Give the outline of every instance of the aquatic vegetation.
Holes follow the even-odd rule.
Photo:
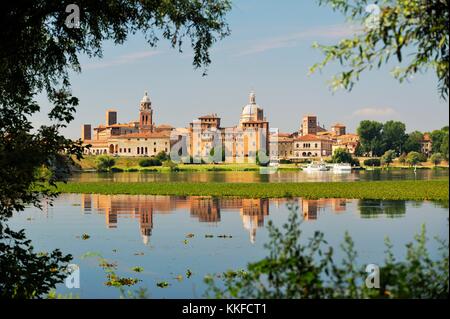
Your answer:
[[[192,272],[190,269],[187,269],[186,273],[186,277],[189,278],[191,277],[193,273]]]
[[[90,238],[90,235],[89,235],[85,233],[81,235],[81,239],[84,240],[86,240]]]
[[[180,282],[183,280],[183,276],[180,274],[181,275],[177,275],[174,279],[175,279]]]
[[[186,239],[182,241],[184,242],[183,243],[186,245],[190,242]]]
[[[93,252],[89,251],[80,256],[80,260],[81,259],[96,257],[100,257],[101,259],[101,254],[98,252]]]
[[[132,267],[131,270],[135,272],[138,272],[139,273],[144,271],[144,268],[139,266],[134,266],[136,267]]]
[[[137,252],[133,254],[136,256],[143,256],[144,254],[144,252]]]
[[[163,282],[158,282],[156,285],[157,287],[162,288],[167,288],[169,285],[169,283],[165,281],[161,281]]]
[[[74,295],[73,293],[65,294],[57,293],[55,289],[52,289],[48,294],[46,297],[48,298],[46,299],[80,299],[80,297],[78,294]]]
[[[443,180],[424,180],[416,181],[412,180],[392,181],[326,182],[280,183],[205,183],[183,182],[172,183],[166,182],[146,182],[142,183],[134,182],[117,182],[113,183],[103,182],[81,182],[57,183],[57,190],[64,193],[88,193],[111,194],[127,194],[191,196],[235,197],[244,198],[266,198],[301,197],[309,199],[330,198],[409,200],[448,200],[449,190],[448,179]]]
[[[102,260],[99,264],[100,267],[104,269],[110,269],[115,268],[113,269],[117,268],[117,263],[114,262],[110,263],[105,260]]]
[[[192,233],[188,233],[186,236],[186,238],[193,238],[195,235]]]
[[[126,286],[131,286],[141,281],[140,279],[134,278],[120,277],[116,274],[114,273],[110,273],[106,275],[108,280],[105,284],[107,286],[119,287]]]
[[[226,235],[222,234],[224,235],[219,235],[216,237],[221,238],[226,238],[224,239],[228,238],[232,238],[232,235]]]
[[[205,234],[205,238],[213,238],[214,236],[215,235],[209,234]]]

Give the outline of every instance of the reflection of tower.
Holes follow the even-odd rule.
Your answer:
[[[111,207],[107,207],[106,206],[105,211],[106,224],[108,228],[117,228],[117,211]]]
[[[346,209],[346,205],[347,201],[344,199],[331,199],[331,206],[333,211],[337,213],[340,212],[344,212]]]
[[[216,222],[220,221],[220,207],[219,200],[215,198],[203,197],[194,197],[196,196],[190,198],[191,204],[191,208],[190,212],[191,216],[198,218],[200,222]]]
[[[302,201],[302,205],[303,217],[305,221],[312,220],[316,220],[317,218],[318,206],[318,201],[316,200],[307,200],[303,199]]]
[[[90,213],[92,209],[92,194],[81,194],[81,208],[83,213],[85,213],[90,214]]]
[[[152,207],[146,208],[148,207],[140,209],[140,214],[139,223],[140,231],[142,236],[143,242],[146,246],[148,244],[151,234],[153,226],[153,209]]]
[[[255,244],[256,238],[256,231],[258,227],[264,226],[264,216],[267,216],[269,213],[269,201],[266,199],[242,199],[241,217],[243,222],[244,228],[248,230],[250,235],[250,242]]]

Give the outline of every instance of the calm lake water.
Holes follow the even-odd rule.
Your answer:
[[[42,211],[31,207],[13,216],[9,222],[14,229],[25,228],[37,251],[46,251],[57,248],[74,256],[73,263],[80,265],[80,289],[69,289],[61,284],[56,290],[61,293],[72,293],[83,298],[118,298],[120,294],[117,288],[107,287],[105,271],[100,267],[98,256],[85,257],[87,253],[97,253],[112,263],[118,263],[116,272],[119,276],[139,278],[143,281],[126,290],[134,291],[140,288],[147,288],[148,298],[202,298],[205,288],[203,277],[208,274],[215,274],[231,269],[243,268],[249,262],[259,260],[267,255],[263,246],[268,238],[265,226],[270,219],[277,225],[282,225],[288,218],[287,199],[216,199],[205,197],[172,197],[166,196],[65,194],[59,197],[52,206],[48,206]],[[397,258],[405,258],[405,246],[425,223],[429,239],[438,236],[448,240],[448,203],[334,199],[310,200],[294,199],[303,220],[302,227],[305,240],[317,230],[323,231],[328,242],[337,249],[343,241],[344,231],[349,231],[355,242],[361,264],[382,263],[384,256],[384,238],[389,235],[394,245],[394,252]],[[428,246],[433,257],[438,257],[438,244],[432,239]],[[166,288],[158,288],[155,283],[166,281],[171,285]],[[137,266],[143,267],[143,272],[135,273],[130,269]],[[194,273],[189,279],[184,276],[188,268]],[[84,232],[91,237],[86,240],[80,239]],[[185,242],[186,234],[195,234]],[[184,275],[181,281],[175,279],[179,275]],[[232,238],[218,238],[228,234]],[[213,234],[213,239],[204,237]]]
[[[354,171],[351,173],[344,173],[338,174],[330,172],[281,171],[272,174],[261,174],[257,171],[253,172],[249,171],[237,172],[226,171],[220,172],[176,172],[172,173],[140,172],[107,173],[87,172],[74,174],[71,179],[73,181],[84,181],[88,182],[101,181],[130,182],[245,182],[249,183],[258,182],[301,182],[352,181],[391,180],[424,180],[448,178],[449,174],[448,169],[419,169],[415,172],[409,169],[397,170]]]

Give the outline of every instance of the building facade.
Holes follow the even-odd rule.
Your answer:
[[[154,121],[154,108],[147,91],[139,103],[138,114],[138,120],[122,123],[118,123],[118,112],[113,109],[106,110],[105,123],[92,128],[91,124],[84,124],[81,129],[81,137],[84,145],[90,145],[85,154],[107,154],[118,156],[154,156],[162,152],[170,154],[173,161],[200,163],[204,162],[253,163],[257,161],[263,163],[272,160],[282,160],[299,161],[317,159],[330,156],[338,148],[344,148],[354,155],[359,143],[359,137],[355,134],[347,134],[345,124],[336,123],[329,130],[319,124],[316,115],[307,115],[302,118],[299,131],[291,133],[283,133],[271,131],[262,107],[256,103],[256,94],[251,91],[247,104],[242,107],[238,123],[234,126],[224,128],[221,123],[221,119],[216,113],[201,116],[184,128],[175,128],[168,124],[156,125]],[[423,153],[427,154],[431,152],[431,140],[424,139],[422,145]]]
[[[85,146],[90,145],[90,148],[86,150],[86,154],[92,154],[96,155],[103,154],[107,154],[121,156],[153,156],[161,152],[169,153],[171,144],[170,138],[171,132],[174,128],[169,125],[164,125],[156,126],[153,121],[153,112],[152,103],[146,91],[139,105],[139,120],[126,123],[118,123],[118,114],[116,110],[110,109],[106,111],[106,119],[105,124],[101,124],[93,128],[94,134],[92,135],[90,123],[83,125],[81,137]]]

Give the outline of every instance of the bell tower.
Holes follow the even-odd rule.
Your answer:
[[[149,97],[147,91],[146,91],[140,103],[139,120],[139,128],[142,129],[146,129],[153,130],[153,111],[151,106],[151,102]]]

